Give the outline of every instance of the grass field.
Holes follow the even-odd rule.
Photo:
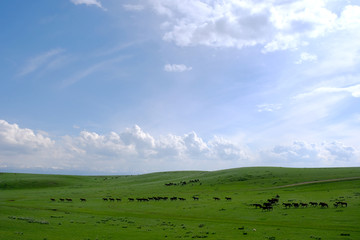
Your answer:
[[[0,239],[38,239],[42,240],[63,239],[138,239],[286,239],[297,240],[360,239],[360,168],[299,169],[289,168],[256,167],[233,169],[211,172],[194,171],[190,172],[168,172],[131,176],[71,176],[0,173]],[[307,203],[311,201],[328,203],[329,207],[314,207],[284,208],[282,203]],[[279,194],[279,203],[274,205],[272,211],[262,210],[251,205],[255,203],[261,204]],[[348,203],[347,207],[334,207],[336,200]],[[167,200],[152,200],[153,197],[169,197]],[[173,197],[182,198],[187,200],[169,200]],[[134,201],[129,201],[128,198],[134,198]],[[145,199],[139,202],[136,198]],[[87,201],[79,201],[83,197]],[[192,199],[197,196],[199,200]]]

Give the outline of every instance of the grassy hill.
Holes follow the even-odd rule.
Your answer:
[[[198,238],[219,239],[360,239],[360,168],[297,169],[291,168],[257,167],[253,168],[241,168],[210,172],[202,171],[167,172],[130,176],[71,176],[0,173],[0,239],[136,239],[194,239]],[[285,208],[281,203],[309,203],[310,201],[327,203],[329,207],[313,207]],[[251,205],[255,203],[262,204],[279,195],[279,203],[274,205],[272,210],[262,210]],[[333,207],[336,201],[347,202],[347,207]],[[170,201],[175,196],[177,200]]]

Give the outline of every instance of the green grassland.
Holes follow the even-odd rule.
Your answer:
[[[260,167],[231,169],[211,172],[200,171],[168,172],[129,176],[71,176],[0,173],[0,239],[38,239],[42,240],[63,239],[138,239],[271,239],[312,240],[327,239],[360,239],[360,168],[343,168],[309,169]],[[311,201],[328,203],[330,208],[313,207],[284,208],[281,203],[307,203]],[[253,203],[263,203],[277,195],[281,196],[271,212],[254,208]],[[181,197],[187,200],[151,200],[138,202],[136,198],[148,198],[151,197]],[[348,207],[333,207],[336,201],[347,201]],[[103,198],[121,198],[122,201],[104,201]],[[70,198],[73,200],[61,202],[60,198]],[[178,183],[167,187],[165,183]],[[193,195],[200,200],[193,200]],[[213,200],[215,196],[221,200]],[[335,179],[327,182],[322,180]],[[136,199],[129,202],[128,198]],[[178,184],[184,181],[188,184]],[[86,201],[79,200],[84,197]]]

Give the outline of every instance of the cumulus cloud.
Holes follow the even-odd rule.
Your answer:
[[[164,67],[164,71],[169,72],[183,72],[192,70],[192,67],[189,67],[183,64],[166,64]]]
[[[314,143],[310,143],[305,141],[295,141],[289,145],[278,145],[273,148],[265,153],[263,157],[271,160],[276,162],[281,165],[296,166],[300,164],[306,167],[333,166],[350,166],[355,162],[359,162],[358,158],[359,156],[359,151],[352,147],[337,141],[331,142]]]
[[[166,26],[163,39],[174,43],[180,46],[188,46],[203,45],[213,47],[233,47],[240,48],[258,45],[263,46],[263,53],[289,49],[294,50],[304,45],[308,45],[310,40],[321,37],[332,32],[359,26],[359,6],[347,5],[339,15],[331,10],[328,6],[326,0],[312,1],[308,0],[286,1],[269,1],[265,0],[255,1],[242,1],[232,0],[228,1],[182,0],[149,0],[152,6],[157,13],[165,18]]]
[[[21,128],[16,124],[11,124],[3,120],[0,120],[0,148],[3,153],[17,152],[20,153],[28,153],[32,151],[38,151],[42,149],[46,149],[51,147],[56,143],[45,135],[40,133],[35,133],[33,130],[25,128]]]
[[[233,167],[248,159],[244,149],[224,139],[216,138],[206,142],[194,132],[178,136],[170,134],[156,138],[145,132],[137,125],[120,133],[112,132],[102,135],[95,132],[83,131],[77,136],[68,136],[58,137],[57,141],[53,140],[45,134],[37,133],[29,129],[21,128],[17,125],[0,120],[0,164],[20,168],[28,168],[32,166],[47,169],[71,169],[96,172],[129,172],[134,173],[169,170],[198,169],[217,169],[221,166]],[[26,158],[18,154],[22,152],[26,154]]]
[[[136,125],[119,133],[113,132],[106,134],[100,134],[88,131],[81,131],[78,136],[70,136],[54,137],[56,141],[42,132],[35,132],[31,129],[21,128],[16,124],[12,124],[0,119],[0,166],[5,169],[9,168],[18,170],[31,169],[56,170],[64,172],[75,171],[85,173],[140,173],[173,170],[212,170],[254,165],[309,166],[323,166],[350,165],[358,162],[359,151],[354,148],[338,142],[315,144],[310,144],[306,142],[297,141],[290,145],[279,145],[267,151],[263,151],[260,158],[246,146],[218,136],[206,141],[193,132],[181,136],[170,134],[163,136],[155,137],[144,131]]]
[[[96,0],[69,0],[76,5],[82,4],[89,5],[94,5],[104,10],[106,10],[102,5],[100,1]]]

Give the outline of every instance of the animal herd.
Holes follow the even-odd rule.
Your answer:
[[[59,201],[62,202],[73,202],[73,199],[71,198],[59,198]],[[86,202],[87,200],[84,198],[80,198],[81,203],[82,202]],[[54,198],[50,198],[51,201],[54,202],[57,200]]]
[[[178,183],[169,182],[171,183],[165,183],[165,186],[176,186],[178,185],[183,186],[189,183],[197,183],[201,181],[199,179],[195,179],[194,180],[190,180],[187,182],[185,181],[181,181]]]
[[[138,198],[128,198],[126,199],[130,202],[136,201],[140,202],[159,201],[167,201],[165,200],[175,201],[179,200],[180,201],[184,201],[188,200],[186,198],[173,196],[174,197],[170,197],[152,196],[154,197]],[[104,197],[101,199],[105,202],[113,202],[118,201],[116,202],[120,202],[123,200],[120,198],[108,197]],[[71,198],[59,198],[58,200],[61,202],[73,202],[73,199]],[[197,196],[193,196],[191,197],[194,201],[198,201],[199,199],[199,197]],[[224,199],[227,201],[231,201],[233,199],[230,197],[225,197]],[[218,197],[213,197],[213,200],[218,201],[219,201],[222,199]],[[86,202],[88,200],[85,198],[80,198],[81,203],[82,202]],[[51,201],[54,202],[57,200],[54,198],[50,198]]]
[[[300,203],[295,202],[289,203],[291,202],[284,202],[283,201],[282,206],[287,209],[290,208],[303,208],[312,207],[329,208],[329,204],[324,202],[307,202],[309,203],[299,202]],[[250,204],[256,208],[262,209],[264,211],[268,211],[273,210],[274,206],[279,204],[279,200],[280,196],[278,194],[276,197],[269,199],[263,203],[262,204],[258,203]],[[348,205],[346,202],[342,201],[336,201],[333,205],[335,208],[340,207],[347,207]]]

